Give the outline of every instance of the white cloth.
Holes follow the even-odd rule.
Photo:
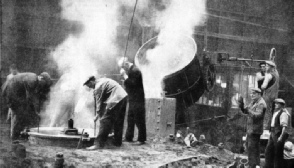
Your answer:
[[[272,127],[276,126],[274,125],[275,121],[275,119],[277,115],[279,112],[280,111],[275,111],[277,112],[274,112],[271,122],[271,127]]]
[[[288,141],[287,141],[284,146],[284,159],[294,159],[294,146],[292,142]]]

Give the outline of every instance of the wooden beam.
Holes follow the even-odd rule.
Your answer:
[[[223,39],[226,39],[239,41],[248,42],[261,43],[270,44],[283,45],[287,45],[289,44],[285,41],[279,41],[281,42],[276,41],[272,41],[261,38],[248,37],[240,36],[231,35],[216,33],[211,32],[207,32],[207,36],[212,37]],[[194,33],[194,35],[198,35],[205,36],[205,32],[196,30]]]

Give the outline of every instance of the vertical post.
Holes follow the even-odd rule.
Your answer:
[[[2,49],[3,42],[2,38],[3,40],[3,36],[1,39],[0,46],[0,83],[2,86],[2,58],[1,60],[2,56],[2,52],[3,54]],[[1,10],[0,8],[1,12],[1,16],[3,16],[3,1],[1,0]],[[3,27],[2,22],[3,24],[2,18],[4,17],[0,17],[0,21],[1,27],[2,29]],[[3,110],[2,107],[2,96],[0,96],[1,110]],[[3,32],[3,28],[2,31],[1,33]]]
[[[204,50],[207,51],[207,47],[208,37],[208,24],[206,20],[205,24],[205,28],[204,41]]]
[[[38,104],[38,112],[40,116],[40,114],[41,104],[40,97],[38,99],[39,103]],[[39,115],[38,117],[38,132],[39,134],[40,121],[40,117]]]
[[[94,94],[94,119],[96,117],[96,99]],[[94,137],[96,137],[96,121],[94,120]]]

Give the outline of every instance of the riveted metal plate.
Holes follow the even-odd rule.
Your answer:
[[[156,137],[154,136],[165,137],[170,135],[168,134],[174,134],[175,130],[175,123],[176,103],[176,99],[172,98],[150,98],[146,99],[146,121],[147,133],[148,137]]]

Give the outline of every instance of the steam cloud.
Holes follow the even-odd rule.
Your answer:
[[[168,75],[179,70],[191,62],[194,56],[197,51],[197,47],[192,39],[194,31],[195,26],[198,26],[204,23],[205,18],[206,4],[206,0],[187,0],[183,1],[177,0],[163,0],[161,6],[160,10],[158,10],[156,15],[155,24],[156,28],[159,32],[157,40],[157,45],[154,49],[150,49],[146,51],[146,60],[148,60],[148,65],[139,65],[143,75],[144,88],[146,97],[161,97],[162,88],[161,87],[161,82],[164,76]]]
[[[62,18],[68,21],[78,23],[81,27],[78,32],[70,34],[63,43],[58,46],[51,54],[52,58],[57,64],[61,77],[52,90],[49,100],[42,115],[42,121],[43,125],[56,126],[65,126],[69,118],[74,118],[75,123],[75,127],[93,128],[94,102],[92,92],[81,86],[89,75],[99,75],[98,69],[110,58],[114,58],[124,52],[118,46],[122,41],[116,37],[125,37],[126,35],[116,28],[120,25],[129,25],[135,1],[113,0],[62,0],[60,4],[62,8]],[[164,76],[176,71],[189,63],[193,58],[196,51],[195,43],[190,42],[195,26],[200,25],[204,20],[206,0],[163,0],[159,1],[153,0],[139,0],[135,16],[141,26],[148,26],[155,27],[159,33],[157,41],[157,47],[146,52],[150,66],[138,65],[143,74],[143,79],[146,97],[160,97],[161,91],[161,81]],[[121,7],[127,7],[126,14],[121,15]]]
[[[62,0],[61,3],[63,19],[76,22],[82,25],[82,30],[75,34],[70,34],[67,39],[54,50],[51,54],[52,57],[57,63],[61,77],[52,90],[49,101],[45,109],[42,120],[44,125],[57,126],[55,125],[62,126],[67,123],[68,119],[73,117],[75,122],[75,127],[93,127],[93,119],[94,113],[93,104],[93,96],[92,92],[88,91],[82,86],[86,79],[90,75],[98,75],[97,69],[101,64],[100,60],[105,60],[116,55],[117,51],[117,47],[115,43],[118,21],[117,22],[118,3],[114,0],[80,0],[76,1],[68,0]]]

